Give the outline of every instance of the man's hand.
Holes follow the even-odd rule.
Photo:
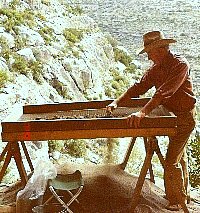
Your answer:
[[[117,108],[117,104],[115,100],[107,106],[106,107],[106,111],[110,113],[112,113],[113,110]]]
[[[133,113],[127,117],[127,124],[131,127],[135,126],[133,127],[138,128],[140,125],[140,121],[145,117],[145,113],[140,111],[139,112]]]

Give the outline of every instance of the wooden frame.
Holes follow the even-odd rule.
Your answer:
[[[2,141],[23,141],[46,140],[54,139],[55,140],[59,140],[73,138],[94,138],[125,137],[140,136],[163,135],[171,135],[175,134],[176,120],[176,116],[170,112],[165,116],[161,116],[145,117],[142,121],[139,129],[132,128],[128,127],[126,118],[103,118],[81,119],[73,119],[37,120],[29,119],[38,114],[45,113],[49,113],[53,114],[57,112],[72,110],[97,109],[106,107],[112,100],[108,100],[104,101],[77,102],[73,103],[50,104],[38,105],[29,105],[23,107],[23,113],[15,114],[15,119],[11,116],[2,122]],[[144,99],[131,99],[125,103],[127,107],[142,107],[150,100],[146,98]],[[118,107],[125,107],[122,105]]]
[[[31,169],[33,172],[33,167],[24,142],[23,141],[46,140],[63,140],[67,139],[98,138],[133,137],[121,166],[122,169],[125,169],[127,163],[137,137],[144,137],[144,141],[146,150],[146,156],[134,191],[131,209],[134,210],[139,200],[142,188],[146,175],[148,169],[150,168],[151,178],[154,182],[151,164],[151,159],[154,151],[157,153],[162,164],[165,164],[159,149],[154,150],[147,143],[146,137],[157,136],[172,136],[176,134],[176,129],[177,121],[176,116],[172,113],[168,111],[167,115],[159,116],[146,117],[142,119],[140,128],[128,127],[126,118],[103,118],[81,119],[59,119],[51,120],[39,119],[41,120],[33,119],[35,115],[48,113],[53,114],[57,112],[65,112],[71,110],[98,109],[104,108],[114,100],[108,100],[104,101],[94,101],[84,102],[64,103],[54,104],[32,105],[23,106],[23,112],[16,113],[16,112],[5,119],[2,123],[2,142],[9,142],[0,156],[0,162],[6,154],[4,165],[0,173],[0,181],[1,181],[11,158],[14,157],[20,174],[21,179],[24,184],[27,182],[27,176],[23,165],[19,146],[19,142],[22,140],[22,146]],[[135,98],[127,101],[118,107],[143,107],[149,100],[149,98]]]

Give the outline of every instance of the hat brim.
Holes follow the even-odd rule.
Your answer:
[[[176,43],[176,40],[172,39],[160,39],[162,40],[158,40],[154,42],[152,42],[152,43],[148,45],[144,48],[141,50],[140,50],[138,54],[142,54],[146,52],[148,52],[153,49],[160,47],[166,46],[172,43]]]

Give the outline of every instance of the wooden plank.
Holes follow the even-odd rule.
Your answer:
[[[28,151],[24,142],[25,141],[21,141],[21,144],[25,155],[28,162],[29,166],[32,172],[33,170],[34,172],[34,168],[30,157]]]
[[[17,166],[18,170],[19,173],[21,178],[22,184],[24,184],[24,186],[25,186],[28,180],[28,177],[23,163],[20,150],[19,146],[19,142],[17,141],[13,141],[13,143],[11,145],[12,152],[12,156],[13,156]]]
[[[8,144],[8,149],[6,149],[7,151],[6,157],[4,161],[3,165],[0,171],[0,182],[1,182],[8,166],[11,160],[12,156],[12,150],[11,152],[12,149],[10,144]]]
[[[151,161],[154,151],[153,149],[148,149],[150,150],[147,150],[146,156],[142,167],[140,173],[134,190],[133,197],[131,205],[130,212],[136,212],[134,211],[140,200],[141,196],[141,192],[145,179],[147,172],[150,167],[151,163]]]
[[[6,122],[2,122],[2,132],[32,132],[49,131],[80,130],[84,130],[107,129],[130,129],[130,128],[127,124],[127,119],[125,118],[96,118],[98,119],[92,118],[94,119],[68,119],[46,120],[38,120],[30,121]],[[176,125],[176,118],[174,117],[170,117],[164,116],[162,117],[146,117],[142,119],[140,127],[143,128],[168,128],[175,127]]]
[[[136,137],[133,137],[131,140],[127,150],[123,161],[120,165],[120,167],[124,170],[125,169],[127,164],[132,151],[134,145],[136,140]]]
[[[136,129],[106,129],[84,130],[80,130],[58,131],[51,131],[29,132],[8,132],[10,133],[4,132],[2,134],[2,141],[6,142],[7,141],[14,141],[12,140],[21,141],[35,141],[40,140],[38,141],[49,140],[55,140],[76,139],[80,139],[101,138],[106,138],[135,137],[139,137],[160,136],[172,136],[176,134],[176,128],[151,128],[145,129],[140,128]]]
[[[23,112],[24,114],[39,113],[43,113],[59,111],[75,110],[90,109],[95,109],[104,108],[114,100],[112,99],[108,100],[101,100],[89,101],[81,102],[61,103],[57,103],[38,105],[27,105],[23,107]],[[118,106],[130,107],[143,106],[151,99],[149,98],[132,98],[134,99],[130,99],[125,102],[122,103]]]

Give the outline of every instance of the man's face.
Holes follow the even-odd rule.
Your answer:
[[[147,51],[148,59],[151,60],[156,64],[162,63],[160,62],[162,61],[164,56],[166,52],[166,49],[162,48],[157,48],[153,49],[148,52]]]

